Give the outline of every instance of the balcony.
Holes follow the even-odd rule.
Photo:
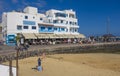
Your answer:
[[[61,23],[54,23],[54,26],[65,27],[67,27],[67,24]]]
[[[81,26],[77,25],[70,25],[70,28],[79,28]]]

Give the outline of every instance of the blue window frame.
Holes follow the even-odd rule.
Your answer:
[[[53,27],[48,27],[47,30],[48,28],[48,32],[54,32]]]
[[[55,26],[54,31],[57,31],[57,28]]]
[[[61,31],[65,31],[65,28],[61,28]]]
[[[62,31],[61,30],[60,26],[58,29],[58,32]]]
[[[45,27],[41,27],[41,31],[44,31],[45,29]]]
[[[52,28],[52,27],[48,27],[48,31],[53,29]]]
[[[24,29],[28,29],[28,26],[23,26]]]

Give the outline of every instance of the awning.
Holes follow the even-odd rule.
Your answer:
[[[79,35],[75,35],[75,38],[84,38],[86,37],[82,34],[77,34]]]
[[[60,38],[55,34],[48,34],[49,38]]]
[[[40,39],[48,38],[50,37],[46,34],[41,34],[37,33],[39,34],[34,34]]]
[[[37,38],[34,33],[22,33],[26,40],[27,39],[37,39]]]
[[[23,33],[23,35],[25,38],[26,39],[38,39],[36,38],[43,39],[47,39],[52,38],[50,39],[55,38],[84,38],[86,37],[82,34],[72,35],[74,34],[48,34],[42,33],[44,34],[40,33]]]

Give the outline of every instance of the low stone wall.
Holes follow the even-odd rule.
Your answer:
[[[50,49],[46,49],[38,50],[24,51],[19,51],[19,59],[23,59],[29,57],[39,56],[42,55],[43,52],[48,55],[49,53],[49,55],[52,54],[61,54],[72,53],[70,54],[77,53],[120,53],[120,44],[107,44],[103,45],[96,45],[82,46],[69,47],[65,47]],[[0,63],[5,62],[11,59],[14,60],[16,59],[16,53],[10,53],[12,54],[5,55],[1,55],[0,58]]]

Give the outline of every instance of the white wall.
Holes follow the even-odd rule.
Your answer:
[[[25,13],[33,14],[37,14],[38,13],[38,9],[35,7],[26,7],[24,10]]]
[[[11,13],[7,13],[7,32],[10,33],[38,33],[38,28],[36,20],[37,19],[35,15],[26,14],[14,12],[9,12]],[[36,25],[36,30],[32,30],[31,27],[33,25],[26,25],[30,28],[28,29],[23,29],[22,27],[22,30],[17,30],[17,25],[26,26],[23,24],[23,20],[30,21],[35,21],[36,23],[35,27]],[[28,16],[28,19],[25,19],[25,16]],[[34,16],[34,20],[33,18]]]

